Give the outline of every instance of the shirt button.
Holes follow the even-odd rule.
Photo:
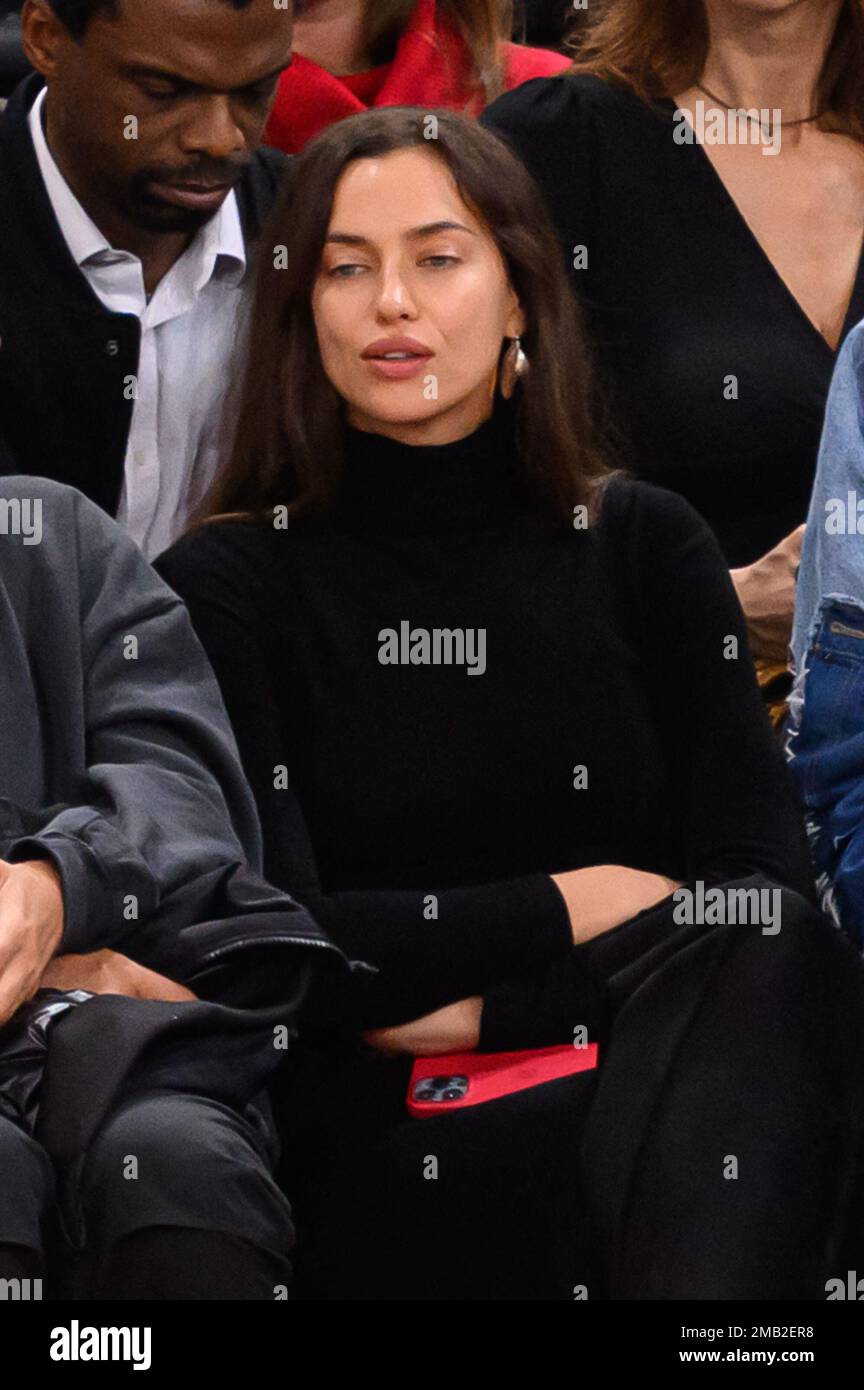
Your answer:
[[[112,357],[117,356],[119,352],[119,342],[115,339],[109,339],[105,344],[105,350],[106,354]]]

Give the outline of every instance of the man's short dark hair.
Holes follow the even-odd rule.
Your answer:
[[[72,36],[77,39],[82,38],[91,20],[98,14],[117,15],[121,0],[49,0],[50,7]],[[236,9],[246,8],[252,0],[224,0]]]

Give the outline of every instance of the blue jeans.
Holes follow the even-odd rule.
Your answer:
[[[864,600],[831,593],[819,602],[790,700],[790,721],[787,751],[801,789],[822,907],[852,938],[860,950],[864,950]]]

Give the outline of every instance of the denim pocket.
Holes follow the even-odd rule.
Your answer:
[[[864,782],[864,604],[848,598],[832,597],[823,600],[805,662],[803,682],[799,693],[803,698],[790,742],[793,764],[808,804],[814,799],[820,802],[852,772]]]
[[[797,678],[791,702],[792,718],[788,747],[792,768],[799,782],[806,808],[807,828],[823,909],[861,945],[864,922],[864,863],[861,859],[862,831],[864,827],[864,603],[842,596],[828,596],[821,603],[803,667]]]

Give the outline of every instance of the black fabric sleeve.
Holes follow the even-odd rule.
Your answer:
[[[611,1027],[610,1002],[605,980],[592,966],[590,959],[577,948],[572,946],[562,951],[554,961],[522,977],[492,987],[484,995],[478,1051],[497,1052],[545,1047],[573,1043],[576,1028],[585,1029],[585,1041],[605,1044]]]
[[[674,840],[686,846],[686,858],[667,872],[692,885],[700,879],[709,887],[761,874],[814,900],[813,876],[797,791],[765,711],[748,648],[744,619],[723,557],[711,530],[682,498],[646,484],[615,480],[608,486],[603,522],[612,532],[613,548],[628,555],[622,575],[621,604],[634,617],[669,762],[675,818]],[[608,1022],[605,973],[596,962],[614,940],[643,942],[646,950],[656,945],[656,929],[669,930],[667,913],[654,909],[634,932],[635,920],[596,940],[562,953],[555,968],[532,972],[486,991],[479,1044],[484,1052],[568,1042],[575,1024],[585,1023],[591,1040],[603,1039]]]
[[[602,172],[598,165],[595,106],[604,93],[604,85],[597,78],[564,76],[532,80],[503,95],[483,112],[479,122],[499,137],[524,164],[540,189],[554,223],[574,288],[582,299],[590,297],[590,278],[602,253],[602,239],[594,236],[595,202],[594,184]],[[584,246],[588,251],[588,267],[574,274],[574,249]]]
[[[728,569],[712,531],[687,502],[677,495],[644,483],[613,483],[606,499],[611,513],[628,512],[624,530],[629,542],[629,603],[638,615],[639,635],[657,721],[668,755],[677,842],[687,845],[687,860],[670,875],[714,885],[759,873],[812,897],[813,881],[800,801],[778,738],[771,728],[755,676],[744,619]]]
[[[244,542],[242,555],[232,543],[232,533],[217,524],[168,551],[157,563],[159,573],[187,604],[195,628],[215,670],[234,730],[245,770],[255,795],[263,828],[265,876],[302,903],[350,958],[369,962],[378,972],[349,980],[323,979],[314,986],[306,1014],[316,1027],[370,1028],[405,1023],[461,998],[481,994],[491,986],[535,969],[573,943],[565,900],[549,876],[541,874],[437,892],[437,920],[423,916],[427,891],[354,891],[329,894],[322,888],[310,839],[297,798],[288,786],[275,787],[274,768],[291,767],[261,623],[266,604],[252,527],[231,530]]]

